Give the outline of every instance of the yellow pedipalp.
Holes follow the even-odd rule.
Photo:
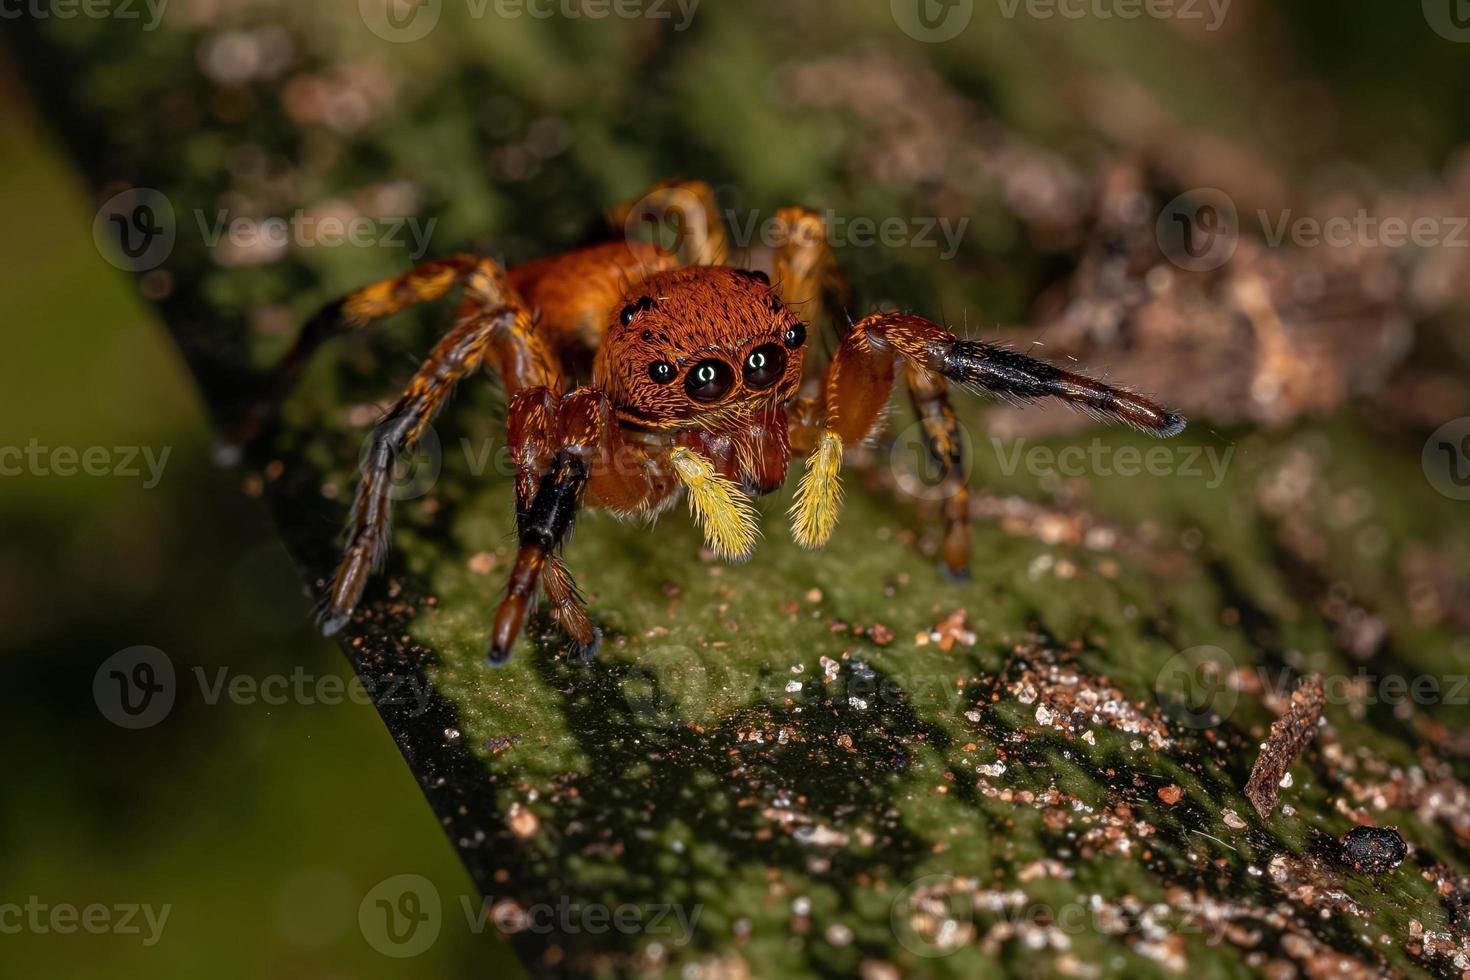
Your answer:
[[[819,437],[816,447],[809,457],[790,512],[794,540],[803,548],[812,549],[821,548],[829,539],[837,521],[842,497],[840,475],[843,447],[842,439],[832,430],[825,430]]]
[[[759,534],[758,518],[754,508],[734,483],[717,472],[709,460],[686,447],[676,447],[668,457],[678,478],[686,489],[691,514],[704,532],[707,546],[718,555],[729,560],[740,560],[748,557],[754,548]]]

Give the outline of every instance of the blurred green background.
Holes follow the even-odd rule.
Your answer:
[[[101,259],[91,237],[94,203],[14,67],[0,74],[0,283],[6,344],[0,399],[0,446],[149,447],[170,452],[161,483],[146,489],[141,478],[21,475],[0,481],[0,593],[8,755],[0,798],[0,901],[169,905],[165,942],[147,949],[138,935],[0,934],[0,960],[7,975],[317,977],[506,975],[519,969],[498,941],[452,914],[434,947],[407,967],[372,950],[357,925],[358,904],[377,882],[405,871],[425,875],[455,908],[473,889],[372,708],[363,704],[208,704],[192,672],[350,678],[343,656],[313,632],[309,599],[242,476],[210,466],[211,430],[184,366],[131,279]],[[1198,128],[1269,150],[1284,172],[1300,172],[1329,149],[1403,180],[1443,167],[1470,135],[1470,48],[1435,36],[1415,3],[1237,3],[1243,27],[1210,39],[1149,22],[1006,21],[987,3],[969,33],[948,44],[920,44],[896,31],[886,2],[835,5],[705,2],[692,31],[678,36],[615,23],[479,20],[407,56],[478,64],[486,88],[560,109],[572,122],[574,167],[601,173],[604,187],[579,188],[580,196],[605,200],[633,191],[674,154],[692,174],[711,167],[761,200],[810,200],[809,189],[831,175],[852,123],[825,115],[799,127],[770,94],[775,69],[833,53],[875,49],[936,67],[953,85],[1044,145],[1076,146],[1062,81],[1091,71],[1133,81]],[[163,723],[137,732],[112,726],[93,702],[93,676],[109,654],[141,643],[164,650],[181,679],[179,700]],[[549,238],[565,244],[584,235],[596,216],[554,212],[534,234],[521,229],[536,218],[510,181],[446,216],[446,241],[493,237],[522,259]],[[1338,115],[1329,147],[1273,126],[1269,110],[1281,75],[1310,77],[1331,90]],[[1024,322],[1031,295],[994,269],[990,279],[946,286],[950,319],[979,296],[991,322]],[[344,253],[322,261],[322,279],[351,286],[397,260]],[[898,294],[914,274],[866,254],[853,260]],[[601,120],[589,94],[612,89],[637,108],[613,121]],[[381,42],[359,27],[342,30],[335,43],[370,57]],[[505,176],[488,157],[480,170],[443,178],[493,186]],[[177,4],[178,16],[214,16],[209,4]],[[441,132],[448,145],[472,134]]]

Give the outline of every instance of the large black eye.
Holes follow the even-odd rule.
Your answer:
[[[620,311],[619,319],[623,326],[628,326],[638,314],[654,306],[654,300],[648,296],[642,296],[634,302],[626,306]]]
[[[767,344],[752,350],[746,358],[743,369],[745,382],[748,387],[755,389],[763,389],[777,382],[784,374],[786,363],[786,353],[779,345]]]
[[[782,336],[782,340],[786,347],[790,349],[795,349],[801,347],[806,338],[806,331],[803,323],[797,322],[787,329]]]
[[[674,379],[676,372],[674,365],[664,361],[657,361],[649,363],[648,373],[651,380],[658,384],[666,384]]]
[[[734,375],[732,369],[723,361],[716,359],[709,359],[697,363],[687,374],[685,380],[685,388],[690,397],[700,402],[716,402],[726,395],[734,385]]]

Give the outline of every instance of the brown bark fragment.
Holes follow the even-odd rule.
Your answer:
[[[1277,802],[1280,782],[1293,762],[1315,734],[1325,701],[1321,674],[1314,674],[1303,678],[1291,695],[1290,702],[1282,717],[1272,725],[1269,737],[1258,757],[1243,791],[1263,819],[1272,812]]]

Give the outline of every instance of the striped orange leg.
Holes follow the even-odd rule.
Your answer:
[[[800,316],[810,328],[820,326],[827,315],[841,316],[851,300],[849,287],[829,243],[825,220],[817,213],[806,208],[793,206],[779,209],[773,227],[775,243],[772,265],[774,283],[783,302]],[[838,327],[846,328],[847,320],[841,320]]]
[[[466,314],[470,305],[486,310],[508,305],[515,292],[507,286],[504,272],[495,262],[468,254],[426,262],[400,277],[372,284],[324,306],[303,327],[294,344],[276,368],[269,390],[248,406],[227,434],[216,455],[225,464],[237,461],[243,449],[267,435],[276,422],[281,407],[293,391],[312,356],[326,341],[418,304],[438,299],[462,283],[467,292]]]
[[[796,442],[814,445],[792,511],[794,536],[803,547],[818,548],[830,537],[840,506],[840,469],[843,446],[866,439],[882,417],[894,379],[896,361],[903,360],[923,384],[925,374],[976,393],[987,393],[1018,400],[1055,396],[1100,419],[1121,422],[1162,437],[1176,435],[1186,426],[1183,417],[1137,394],[1066,371],[999,346],[957,338],[945,328],[917,316],[905,314],[874,314],[859,322],[841,344],[825,374],[820,407],[820,432]],[[918,388],[916,401],[927,430],[958,432],[943,420],[946,397],[933,388]],[[953,456],[941,440],[934,447]]]
[[[658,183],[637,201],[623,203],[608,211],[608,221],[630,238],[637,239],[649,231],[656,242],[664,239],[663,230],[668,227],[673,233],[672,249],[684,265],[724,265],[731,257],[731,247],[713,189],[703,181],[674,178]]]
[[[397,459],[411,451],[459,382],[489,362],[501,370],[506,389],[513,393],[534,384],[556,387],[562,379],[553,359],[533,330],[531,314],[518,305],[468,313],[435,347],[384,420],[376,427],[353,507],[347,545],[322,614],[322,631],[330,636],[343,627],[359,603],[368,577],[381,561],[387,545],[391,515],[391,480]]]

